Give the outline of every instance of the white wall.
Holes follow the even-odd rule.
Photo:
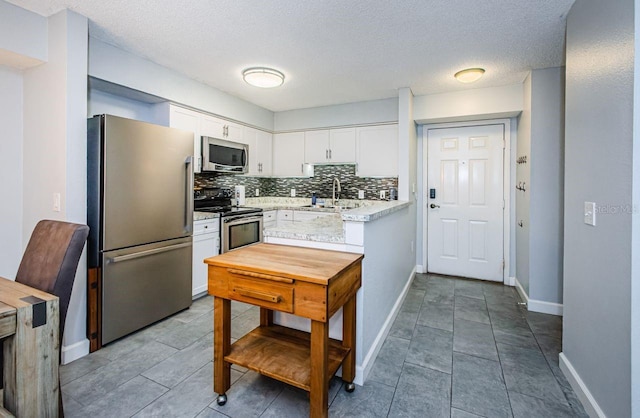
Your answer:
[[[165,121],[158,120],[154,104],[141,102],[116,95],[107,93],[96,89],[90,89],[88,97],[88,110],[87,117],[91,117],[95,115],[107,114],[157,124],[161,124]]]
[[[532,77],[529,73],[523,84],[523,110],[518,119],[517,146],[517,157],[527,157],[528,164],[516,164],[516,182],[512,189],[512,193],[515,197],[516,205],[516,280],[528,297],[530,290],[529,276],[530,272],[530,227],[531,223],[529,210],[530,206],[531,186],[531,180],[530,171],[532,158],[531,153],[531,113]],[[514,189],[515,185],[519,185],[525,183],[525,189],[529,189],[529,193]]]
[[[94,38],[89,39],[89,75],[93,77],[163,98],[184,105],[235,120],[267,130],[273,130],[273,112],[235,97],[196,81],[176,72],[102,42]]]
[[[515,85],[465,90],[455,92],[418,96],[414,97],[414,120],[419,124],[469,121],[476,120],[506,118],[517,116],[522,111],[523,101],[523,95],[522,84]]]
[[[632,183],[634,172],[638,169],[633,158],[638,146],[634,141],[634,79],[634,14],[634,0],[603,2],[599,0],[580,0],[573,5],[567,17],[566,74],[564,247],[564,324],[561,366],[579,397],[594,414],[599,408],[606,416],[615,417],[639,416],[640,410],[631,411],[632,393],[635,399],[640,389],[636,380],[632,388],[631,309],[638,309],[637,289],[638,276],[632,276],[632,260],[638,261],[638,246],[632,246],[632,229],[637,231],[638,213],[632,211],[632,196],[639,186]],[[601,211],[597,216],[595,227],[583,223],[584,201],[596,202]],[[635,333],[639,324],[634,324]]]
[[[28,68],[39,64],[47,60],[47,19],[41,16],[4,1],[0,0],[0,64],[20,69]]]
[[[86,223],[86,149],[87,47],[88,25],[86,18],[69,11],[63,11],[48,18],[48,62],[37,67],[26,70],[24,74],[24,134],[23,138],[24,156],[24,182],[22,235],[26,243],[36,223],[42,219],[55,219]],[[80,352],[89,347],[86,338],[86,263],[81,260],[75,282],[66,322],[63,351],[74,344],[80,344]],[[54,193],[61,193],[61,212],[54,212],[52,206]]]
[[[2,138],[0,142],[0,180],[0,192],[3,204],[0,204],[0,277],[14,279],[22,256],[23,246],[22,226],[23,198],[23,153],[22,149],[23,123],[22,107],[23,101],[23,78],[20,71],[10,68],[0,66],[0,125],[2,129]]]
[[[330,127],[372,124],[386,122],[398,122],[398,98],[386,99],[319,107],[275,112],[274,117],[274,131],[278,132]]]

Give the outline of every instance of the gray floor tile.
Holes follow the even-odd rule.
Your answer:
[[[402,305],[400,310],[404,312],[417,313],[419,312],[425,295],[425,291],[421,290],[414,290],[409,292],[406,297]]]
[[[478,299],[460,296],[461,297],[455,296],[455,302],[454,319],[461,319],[489,324],[490,324],[490,321],[485,301]]]
[[[213,310],[213,298],[209,296],[207,297],[203,297],[193,302],[191,306],[187,309],[180,312],[173,316],[172,318],[178,321],[187,323],[199,317],[208,312]]]
[[[530,327],[536,335],[548,335],[553,336],[561,340],[562,338],[562,317],[558,316],[527,311],[525,315]]]
[[[396,417],[450,417],[451,375],[430,369],[405,363],[389,412],[389,416]]]
[[[180,322],[170,330],[168,330],[157,337],[156,340],[173,347],[181,350],[192,344],[199,339],[213,331],[213,311],[209,311],[187,323],[182,323]]]
[[[427,301],[453,304],[454,300],[454,296],[455,282],[439,278],[434,278],[429,281],[426,287],[424,300]]]
[[[502,365],[505,382],[508,390],[526,394],[543,399],[549,400],[556,403],[568,405],[562,389],[547,363],[540,350],[534,350],[502,344],[498,344],[498,348]]]
[[[454,309],[453,304],[429,301],[425,300],[422,305],[417,322],[418,325],[427,326],[434,328],[437,328],[453,332],[453,327]]]
[[[484,292],[482,282],[478,281],[466,280],[458,280],[455,284],[455,296],[462,296],[480,299],[485,299]]]
[[[196,416],[196,418],[228,418],[228,416],[223,414],[208,407],[207,407]]]
[[[234,318],[238,316],[247,311],[253,307],[252,305],[240,302],[235,301],[231,301],[231,317]]]
[[[363,418],[376,417],[387,417],[388,412],[394,395],[394,388],[388,386],[377,382],[371,382],[367,381],[363,386],[356,386],[355,391],[349,393],[341,389],[329,407],[329,417],[359,417]]]
[[[232,385],[227,393],[228,399],[225,405],[221,406],[214,400],[209,407],[226,415],[247,417],[258,416],[263,413],[286,386],[282,383],[250,371]]]
[[[150,404],[134,416],[137,418],[148,417],[172,417],[176,418],[181,417],[194,417],[207,407],[210,403],[214,401],[217,395],[213,391],[213,367],[212,363],[208,363],[191,375],[185,380],[174,388],[170,390]]]
[[[418,313],[404,312],[400,311],[397,316],[391,328],[389,335],[395,337],[410,340],[413,334],[414,329],[418,318]]]
[[[373,381],[385,384],[394,387],[396,386],[409,348],[409,340],[388,336],[381,349],[367,378],[367,382]]]
[[[456,320],[454,324],[453,343],[453,350],[459,352],[484,358],[491,360],[498,361],[498,356],[493,333],[490,325],[477,322],[462,320]]]
[[[95,355],[83,357],[63,366],[60,366],[59,371],[61,385],[66,384],[93,371],[110,363],[110,360],[100,355],[100,352],[96,352]]]
[[[304,417],[309,415],[309,395],[306,391],[290,386],[286,386],[283,390],[260,417],[265,418],[291,418]],[[342,386],[342,381],[338,378],[333,378],[329,383],[329,405],[333,400]],[[356,390],[360,389],[359,385]]]
[[[411,289],[414,290],[426,290],[427,285],[428,281],[429,280],[427,275],[423,274],[416,274],[413,281],[412,280]]]
[[[137,376],[113,390],[105,394],[101,393],[94,402],[82,409],[78,417],[104,418],[121,417],[128,417],[132,416],[166,392],[168,389],[141,376]]]
[[[453,333],[443,330],[428,327],[416,326],[416,328],[407,353],[405,362],[429,368],[450,374],[451,373],[453,340]]]
[[[255,307],[246,310],[231,320],[231,337],[238,339],[240,338],[255,328],[260,324],[260,317],[259,308]]]
[[[212,362],[213,356],[213,333],[209,333],[189,346],[175,353],[153,367],[143,372],[142,375],[166,387],[171,388],[175,386],[196,371],[200,369],[206,364]]]
[[[502,371],[499,363],[489,360],[454,352],[453,359],[452,392],[452,407],[457,408],[487,417],[511,417],[511,411],[507,391],[502,376]]]
[[[68,394],[77,401],[85,405],[91,404],[102,398],[107,394],[114,391],[126,382],[134,378],[157,363],[174,354],[177,350],[166,345],[153,341],[151,341],[134,353],[113,361],[107,365],[102,367],[94,372],[83,376],[63,386],[62,390]]]
[[[78,417],[82,416],[82,409],[85,407],[66,393],[63,390],[62,395],[62,400],[64,415],[67,417]]]
[[[509,392],[514,418],[545,417],[563,418],[566,417],[575,417],[575,415],[569,406],[553,403],[548,401],[544,401],[540,399],[515,392]]]
[[[536,349],[538,348],[538,343],[533,334],[529,330],[524,328],[516,330],[506,330],[493,328],[494,338],[497,343],[507,344],[525,348]]]
[[[452,408],[451,411],[451,418],[478,418],[478,417],[482,418],[481,416],[464,411],[456,408]]]

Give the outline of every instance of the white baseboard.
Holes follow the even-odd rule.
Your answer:
[[[356,375],[354,382],[359,385],[363,385],[363,384],[371,370],[378,354],[397,316],[411,285],[416,273],[417,267],[416,265],[411,273],[404,288],[395,303],[391,311],[387,317],[381,329],[377,335],[369,351],[365,356],[361,366],[356,366]]]
[[[511,286],[513,286],[512,287],[516,285],[516,278],[512,276],[508,276],[510,277],[506,277],[504,281],[504,285]]]
[[[420,265],[416,265],[416,273],[425,273],[427,272],[425,268],[423,267],[425,266]]]
[[[548,314],[559,316],[563,316],[563,304],[561,304],[531,299],[529,297],[520,283],[517,278],[514,278],[516,288],[523,301],[527,304],[527,308],[529,311]]]
[[[559,355],[559,367],[564,374],[578,398],[581,402],[585,410],[590,417],[596,417],[605,418],[606,416],[599,406],[595,399],[590,392],[587,387],[562,351]]]
[[[88,339],[84,339],[76,343],[68,346],[62,346],[61,358],[61,362],[63,365],[85,356],[89,354],[90,343]]]

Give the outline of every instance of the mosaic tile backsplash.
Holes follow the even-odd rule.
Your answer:
[[[195,187],[231,187],[244,184],[246,196],[251,197],[255,196],[255,191],[258,187],[261,196],[289,197],[292,188],[296,190],[296,197],[311,197],[314,191],[319,198],[331,198],[333,179],[337,176],[341,184],[342,191],[339,196],[343,199],[358,199],[358,190],[365,190],[365,200],[380,200],[379,191],[386,190],[388,197],[390,188],[397,188],[398,177],[382,178],[357,177],[355,173],[356,166],[352,164],[342,164],[340,165],[316,165],[314,169],[314,177],[302,178],[268,178],[218,173],[195,173]]]

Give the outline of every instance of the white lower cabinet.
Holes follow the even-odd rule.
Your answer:
[[[275,210],[270,210],[272,211],[267,211],[263,212],[263,228],[269,228],[276,227],[277,225],[277,211]]]
[[[277,223],[280,224],[288,222],[293,222],[293,210],[284,210],[282,209],[277,211]]]
[[[218,217],[213,219],[194,221],[193,245],[192,288],[192,296],[200,295],[207,291],[207,265],[202,261],[206,258],[219,254],[220,242],[219,226],[221,221]]]

